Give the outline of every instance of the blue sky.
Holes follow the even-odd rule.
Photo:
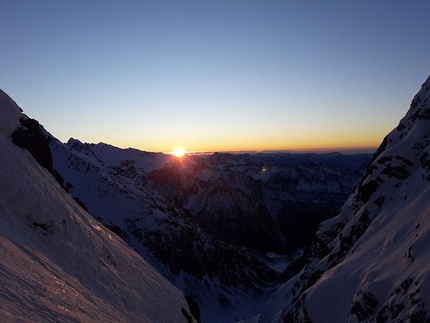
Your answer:
[[[413,97],[430,73],[430,45],[427,20],[430,5],[428,1],[171,1],[52,1],[0,0],[0,87],[14,99],[30,117],[37,119],[55,136],[65,142],[70,136],[86,142],[105,142],[122,147],[133,147],[150,151],[171,151],[178,145],[189,151],[257,150],[335,150],[364,147],[375,148],[406,112]]]

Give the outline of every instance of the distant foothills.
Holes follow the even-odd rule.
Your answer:
[[[191,155],[209,155],[213,154],[217,152],[219,153],[240,154],[260,154],[258,153],[267,154],[274,154],[278,153],[293,154],[303,154],[314,153],[318,154],[323,153],[340,153],[348,155],[351,154],[371,154],[377,150],[377,147],[371,147],[367,148],[352,148],[332,149],[328,149],[324,148],[320,149],[314,149],[292,150],[229,150],[225,151],[221,150],[215,151],[185,151],[186,154]],[[164,152],[167,153],[173,153],[171,152]]]

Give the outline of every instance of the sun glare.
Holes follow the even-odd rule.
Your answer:
[[[174,152],[173,153],[174,156],[178,157],[182,157],[185,153],[184,149],[180,148],[175,148]]]

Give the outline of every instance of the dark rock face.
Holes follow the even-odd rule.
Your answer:
[[[375,312],[378,305],[378,300],[372,293],[368,292],[364,292],[360,290],[354,298],[350,313],[357,316],[358,321],[361,322],[369,319]]]
[[[12,139],[14,144],[24,149],[27,149],[38,162],[42,166],[52,173],[53,165],[52,157],[49,145],[48,139],[45,137],[43,132],[40,128],[39,122],[36,120],[28,118],[21,118],[20,121],[23,127],[19,128],[12,133]]]
[[[201,316],[199,308],[197,304],[191,297],[186,295],[185,298],[187,301],[191,314],[195,319],[198,323],[201,323]]]
[[[49,171],[60,185],[60,186],[64,187],[64,181],[61,175],[57,171],[53,169],[53,163],[51,151],[49,145],[49,140],[45,136],[45,132],[37,120],[26,117],[19,119],[22,126],[14,131],[11,135],[13,143],[18,146],[29,151],[31,154],[40,165]]]

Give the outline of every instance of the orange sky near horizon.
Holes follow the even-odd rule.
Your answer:
[[[250,134],[248,138],[242,134],[235,136],[220,135],[216,137],[211,137],[200,134],[186,140],[176,139],[163,143],[163,140],[157,141],[136,140],[132,142],[116,142],[113,137],[111,144],[124,148],[130,147],[148,151],[168,153],[179,147],[184,149],[187,152],[218,152],[265,151],[321,152],[336,151],[344,152],[353,151],[366,151],[371,152],[377,149],[381,143],[383,139],[391,129],[386,130],[382,129],[374,134],[368,133],[363,134],[359,133],[349,133],[337,132],[305,135],[291,134],[290,137],[286,136],[280,136],[275,141],[271,135],[265,136],[262,134]],[[174,145],[170,144],[174,141]]]
[[[188,151],[210,152],[221,151],[334,151],[376,149],[388,133],[397,126],[430,71],[427,15],[430,9],[430,2],[422,0],[415,6],[403,1],[380,2],[340,1],[319,2],[279,1],[268,2],[243,0],[227,1],[135,1],[127,5],[120,1],[71,1],[2,1],[0,32],[3,36],[0,48],[0,87],[13,98],[29,117],[36,119],[54,136],[65,143],[71,137],[90,144],[102,142],[123,148],[130,147],[153,152],[171,152],[179,146]]]

